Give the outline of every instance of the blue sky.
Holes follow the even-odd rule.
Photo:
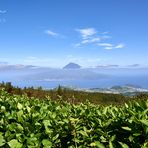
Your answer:
[[[113,64],[122,65],[140,64],[142,66],[148,66],[148,12],[148,0],[0,0],[0,63],[7,62],[10,64],[17,64],[34,65],[56,67],[61,67],[70,62],[75,62],[85,67],[92,66]]]

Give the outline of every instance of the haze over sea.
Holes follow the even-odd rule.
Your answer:
[[[38,68],[40,69],[26,70],[21,70],[1,71],[0,76],[0,81],[11,82],[12,82],[13,85],[21,87],[30,86],[38,87],[41,86],[44,88],[54,88],[60,85],[68,87],[77,88],[106,88],[118,85],[122,86],[128,84],[136,86],[140,86],[140,87],[148,89],[148,68],[99,68],[79,69],[46,69]]]

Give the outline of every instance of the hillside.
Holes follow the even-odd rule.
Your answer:
[[[62,147],[66,148],[71,147],[71,148],[78,147],[86,147],[107,148],[105,147],[114,148],[121,148],[140,147],[144,148],[148,147],[148,118],[147,114],[148,108],[148,100],[142,101],[128,102],[130,103],[118,107],[114,106],[110,106],[102,107],[104,106],[93,105],[88,102],[82,103],[78,105],[72,105],[61,100],[57,101],[52,101],[48,98],[41,100],[34,98],[30,99],[25,96],[16,96],[8,94],[4,91],[0,91],[0,131],[0,147],[4,148],[8,147],[12,148],[35,147],[53,148],[54,147]]]
[[[81,67],[81,66],[75,63],[70,63],[66,65],[62,68],[65,69],[80,69]]]
[[[61,99],[66,102],[72,103],[73,104],[77,104],[85,102],[87,100],[94,104],[105,104],[103,105],[111,104],[115,104],[117,105],[122,104],[131,100],[143,99],[148,98],[148,94],[142,93],[138,93],[137,95],[133,96],[125,96],[121,94],[113,94],[112,92],[108,93],[101,91],[103,92],[93,92],[81,90],[76,90],[59,86],[58,88],[46,90],[41,87],[36,88],[32,87],[25,87],[23,88],[15,87],[9,82],[5,83],[0,83],[0,90],[4,89],[6,91],[10,94],[13,95],[26,95],[29,97],[33,97],[41,99],[46,98],[46,96],[48,96],[52,99],[50,100],[57,100]]]

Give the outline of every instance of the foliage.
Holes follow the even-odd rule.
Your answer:
[[[94,105],[88,102],[77,104],[78,105],[67,103],[61,100],[57,101],[53,101],[49,98],[43,99],[36,99],[34,98],[30,99],[24,95],[23,96],[11,95],[4,91],[0,91],[0,147],[5,148],[10,148],[37,148],[41,147],[48,148],[56,147],[83,148],[87,147],[106,148],[126,148],[130,147],[139,148],[141,147],[144,148],[148,147],[148,100],[134,101],[128,103],[122,106],[117,107],[112,105],[108,106],[104,106]]]
[[[45,96],[51,96],[49,97],[53,100],[63,100],[66,102],[72,103],[73,104],[77,104],[86,102],[86,100],[90,100],[88,101],[94,104],[104,104],[102,105],[114,104],[119,105],[129,101],[130,100],[144,99],[148,99],[148,94],[141,94],[137,96],[132,97],[124,96],[120,94],[110,94],[95,92],[90,92],[78,91],[66,88],[59,86],[59,87],[55,89],[49,90],[42,89],[42,87],[34,88],[35,87],[31,87],[25,88],[27,87],[21,88],[12,86],[10,82],[5,83],[3,82],[1,83],[0,84],[0,89],[5,89],[8,93],[13,94],[22,95],[26,94],[29,98],[33,97],[42,99],[45,98],[47,97]]]

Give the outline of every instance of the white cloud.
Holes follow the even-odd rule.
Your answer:
[[[126,46],[122,43],[115,45],[108,43],[100,43],[96,45],[98,45],[104,47],[104,49],[108,50],[115,49],[120,49],[125,47]]]
[[[85,28],[81,29],[76,29],[77,32],[79,32],[82,38],[82,41],[79,43],[75,44],[75,47],[80,47],[82,45],[87,44],[91,44],[100,42],[101,38],[97,36],[97,30],[94,28]]]
[[[86,40],[84,40],[80,43],[85,44],[86,44],[90,42],[87,38]]]
[[[109,50],[113,49],[115,47],[111,47],[107,46],[108,47],[104,47],[104,49]]]
[[[117,45],[113,48],[120,49],[125,47],[126,46],[122,43],[121,43]]]
[[[92,42],[90,43],[98,42],[102,39],[98,37],[95,37],[90,40]]]
[[[0,14],[4,14],[8,12],[5,10],[0,10]]]
[[[107,31],[101,33],[104,35],[109,34],[109,32]]]
[[[105,39],[111,39],[112,37],[108,35],[104,35],[100,37],[102,38],[101,39],[107,40]]]
[[[82,44],[93,43],[99,42],[101,39],[98,37],[94,37],[94,38],[82,40],[81,44],[82,42]]]
[[[133,67],[134,68],[142,66],[139,64],[133,64],[131,65],[127,65],[127,67]]]
[[[45,30],[45,33],[51,36],[55,37],[59,36],[59,34],[50,30]]]
[[[104,49],[109,50],[113,49],[114,47],[114,45],[109,43],[100,43],[97,45],[104,47]]]
[[[92,27],[90,28],[76,29],[77,32],[79,32],[82,38],[82,41],[79,43],[75,44],[75,47],[80,47],[85,44],[88,44],[92,45],[90,44],[94,45],[92,44],[96,45],[100,43],[100,45],[98,46],[107,46],[109,45],[104,45],[99,42],[103,41],[101,40],[105,40],[111,37],[106,34],[110,33],[106,31],[107,32],[100,33],[98,34],[97,30],[94,28]]]
[[[106,47],[113,47],[113,45],[109,43],[100,43],[97,45],[101,46]]]
[[[97,45],[101,47],[102,47],[107,50],[116,49],[120,49],[125,47],[126,46],[122,43],[116,44],[107,43],[109,42],[106,43],[106,40],[110,39],[113,37],[109,36],[109,32],[107,31],[101,33],[97,33],[99,32],[94,28],[92,27],[90,28],[76,29],[77,32],[79,32],[82,38],[80,42],[76,44],[75,43],[75,47],[83,47],[83,45],[87,45],[87,44],[91,45],[95,45],[95,46]]]
[[[85,28],[83,29],[76,29],[76,31],[78,31],[81,35],[83,39],[87,39],[92,36],[96,34],[98,32],[93,28]]]
[[[106,64],[104,65],[97,65],[97,68],[118,68],[120,66],[116,64]]]

